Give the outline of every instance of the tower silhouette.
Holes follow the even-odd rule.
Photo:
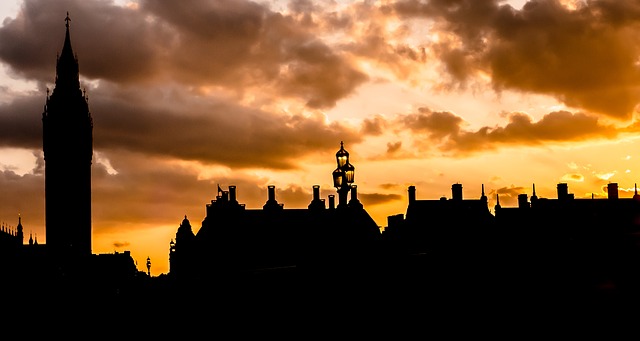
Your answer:
[[[43,126],[43,145],[45,164],[45,211],[46,243],[48,252],[54,257],[73,258],[91,255],[91,170],[93,147],[93,124],[86,97],[80,87],[78,61],[72,50],[69,28],[70,19],[68,12],[65,19],[66,33],[62,51],[57,58],[55,88],[50,96],[48,89],[46,102],[42,116]]]

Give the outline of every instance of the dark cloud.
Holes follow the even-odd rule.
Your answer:
[[[0,29],[0,59],[11,67],[12,72],[37,81],[52,82],[54,75],[56,53],[60,51],[64,37],[64,17],[69,10],[72,20],[71,39],[80,63],[82,77],[143,86],[152,82],[176,82],[189,86],[212,86],[221,85],[242,92],[248,87],[260,85],[265,90],[271,88],[273,95],[296,98],[314,108],[324,108],[334,106],[336,101],[346,96],[367,79],[366,75],[355,68],[347,58],[329,47],[299,25],[295,19],[270,10],[265,6],[249,1],[183,1],[179,3],[153,0],[140,1],[136,8],[118,6],[109,1],[86,1],[70,0],[62,1],[26,0],[16,18],[8,18]]]
[[[395,183],[383,183],[385,184],[380,184],[379,187],[386,190],[393,189],[397,189],[401,188],[404,189],[403,185]]]
[[[206,164],[223,164],[234,167],[294,168],[299,166],[295,161],[303,156],[335,147],[336,141],[345,140],[359,142],[362,138],[355,129],[338,123],[327,124],[321,115],[307,117],[300,114],[283,116],[222,101],[193,100],[186,106],[188,94],[176,89],[168,99],[157,98],[155,93],[133,90],[123,91],[107,87],[91,90],[89,104],[94,122],[94,146],[97,150],[124,149],[157,156],[199,161]],[[42,125],[41,121],[45,94],[34,94],[18,98],[13,102],[0,106],[0,146],[31,148],[42,148]]]
[[[425,17],[436,21],[435,30],[447,38],[435,45],[433,51],[443,63],[451,78],[459,82],[465,82],[479,72],[490,74],[493,85],[497,90],[508,89],[553,95],[567,105],[621,119],[630,119],[640,97],[637,85],[640,81],[640,71],[637,65],[637,57],[640,51],[637,29],[640,22],[640,5],[634,1],[616,1],[608,0],[581,2],[576,10],[565,7],[558,0],[533,0],[526,3],[520,11],[497,0],[481,0],[431,1],[407,0],[394,3],[395,13],[403,17]]]
[[[183,113],[184,108],[174,108],[160,107],[151,103],[137,103],[129,101],[121,101],[116,97],[91,101],[96,132],[96,148],[124,148],[140,152],[203,162],[223,164],[233,167],[296,168],[295,160],[307,155],[329,148],[335,148],[336,141],[344,140],[359,141],[362,137],[358,136],[355,130],[337,123],[327,124],[322,116],[305,117],[301,115],[284,116],[223,102],[191,102],[188,115]]]
[[[129,246],[131,244],[128,242],[114,242],[113,244],[114,248],[120,249],[121,248],[125,248]]]
[[[395,201],[402,200],[405,198],[401,195],[395,194],[370,193],[360,193],[359,191],[358,196],[359,200],[367,207],[384,204]]]
[[[398,142],[391,142],[387,143],[387,153],[389,154],[393,154],[400,150],[401,146],[402,148],[402,142],[400,141],[396,141]]]
[[[13,101],[9,104],[0,104],[0,147],[16,147],[29,149],[42,147],[42,115],[46,99],[46,95],[31,94],[29,95],[14,96]]]
[[[418,113],[400,116],[396,119],[399,124],[413,132],[417,140],[417,144],[423,148],[437,148],[444,152],[450,152],[458,155],[495,149],[499,146],[536,145],[551,142],[559,143],[585,140],[595,138],[614,138],[619,133],[616,128],[599,122],[598,118],[581,113],[573,113],[566,111],[551,112],[535,123],[528,115],[521,113],[512,113],[508,115],[508,123],[502,127],[482,127],[474,131],[462,129],[465,123],[463,119],[450,112],[435,112],[421,107]]]
[[[379,115],[376,115],[370,118],[365,118],[362,123],[362,127],[361,130],[363,134],[376,136],[381,135],[386,127],[387,122],[385,118]]]
[[[512,206],[517,206],[518,202],[518,195],[527,193],[528,189],[523,187],[511,185],[512,186],[495,189],[488,192],[487,196],[491,198],[495,201],[497,196],[500,201],[500,205],[505,207]]]

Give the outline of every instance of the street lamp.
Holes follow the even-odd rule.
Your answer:
[[[336,154],[337,168],[332,172],[334,185],[337,190],[339,199],[338,204],[338,208],[347,206],[347,195],[351,188],[351,185],[354,181],[355,168],[349,161],[349,153],[344,148],[343,140],[341,143],[340,150]]]

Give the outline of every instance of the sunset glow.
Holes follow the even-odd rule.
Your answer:
[[[516,206],[518,193],[531,194],[534,183],[538,197],[556,198],[556,183],[565,182],[576,198],[605,197],[608,182],[619,183],[620,197],[631,197],[640,179],[637,152],[640,148],[637,107],[640,102],[640,5],[634,1],[533,0],[529,1],[473,0],[307,1],[190,0],[186,1],[22,0],[0,5],[0,198],[0,224],[14,228],[20,214],[26,236],[35,235],[40,243],[46,243],[44,216],[44,164],[42,148],[42,114],[48,89],[53,89],[57,53],[63,48],[66,12],[70,13],[70,34],[93,120],[92,209],[92,253],[104,253],[129,250],[141,270],[148,256],[153,261],[152,276],[168,272],[169,243],[186,214],[196,233],[205,214],[205,205],[216,197],[217,187],[237,186],[238,200],[249,208],[261,208],[267,199],[268,185],[275,185],[277,201],[287,208],[306,208],[312,198],[312,185],[320,185],[322,199],[335,192],[332,176],[341,140],[351,156],[359,200],[383,230],[390,215],[406,213],[408,186],[415,185],[418,199],[451,197],[451,184],[462,183],[464,198],[479,198],[483,184],[492,209],[498,193],[502,207]]]

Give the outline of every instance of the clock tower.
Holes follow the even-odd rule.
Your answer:
[[[45,212],[46,246],[51,256],[66,259],[75,259],[85,256],[91,255],[92,216],[91,211],[91,171],[93,148],[93,139],[92,135],[93,125],[86,96],[80,88],[78,60],[72,49],[70,37],[70,19],[68,13],[65,19],[66,33],[62,51],[57,58],[55,87],[50,95],[47,89],[46,104],[42,115],[43,127],[43,147],[45,163]]]

